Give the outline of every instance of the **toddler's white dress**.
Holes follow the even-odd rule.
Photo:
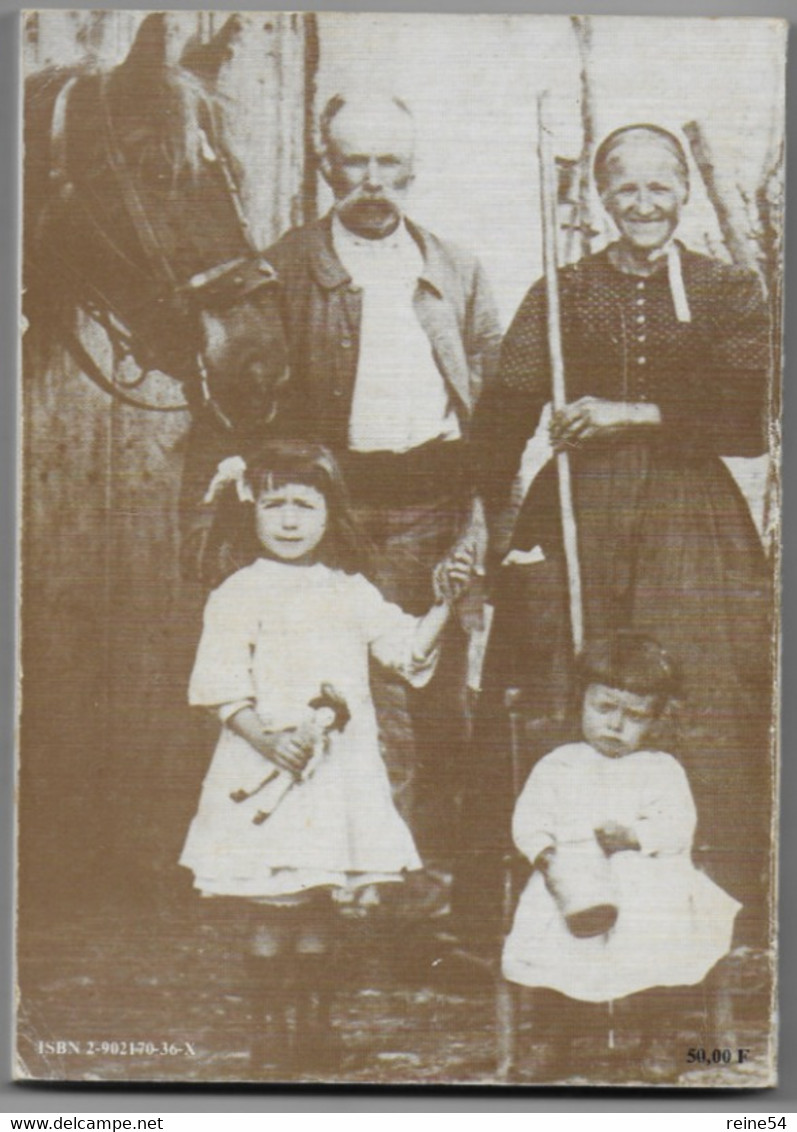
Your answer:
[[[351,886],[401,879],[402,873],[422,867],[412,836],[393,804],[387,772],[380,756],[375,714],[369,684],[369,655],[401,674],[415,686],[422,686],[433,674],[436,656],[418,664],[412,652],[417,620],[386,600],[367,580],[316,564],[305,568],[261,558],[227,579],[210,597],[205,610],[204,627],[189,688],[190,704],[218,708],[222,717],[250,702],[266,727],[276,730],[299,724],[323,683],[331,683],[344,696],[352,716],[343,732],[330,732],[328,751],[311,777],[292,787],[272,814],[260,826],[252,821],[259,808],[258,795],[239,803],[230,798],[237,791],[254,789],[273,765],[227,727],[223,727],[179,863],[194,871],[195,885],[203,894],[269,898],[295,894],[320,885]]]
[[[695,985],[730,950],[734,918],[741,905],[692,864],[691,849],[696,823],[696,811],[685,771],[671,754],[645,750],[619,758],[606,758],[584,741],[556,748],[535,766],[516,804],[512,833],[519,848],[532,863],[547,846],[583,846],[585,870],[591,866],[595,829],[612,820],[633,831],[641,849],[616,852],[608,858],[609,883],[619,912],[614,926],[603,935],[580,939],[571,933],[541,871],[535,869],[517,905],[513,926],[504,946],[503,969],[506,978],[524,985],[551,988],[576,999],[600,1003],[656,986]]]

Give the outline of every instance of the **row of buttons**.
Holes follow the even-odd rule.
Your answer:
[[[636,305],[638,309],[636,317],[637,330],[636,339],[641,346],[646,340],[646,322],[645,309],[646,297],[644,280],[638,280],[636,286],[637,294]],[[640,401],[645,402],[649,399],[643,382],[638,394]],[[642,368],[648,363],[645,355],[640,353],[636,358],[637,365]]]
[[[637,341],[642,345],[646,340],[646,335],[644,330],[645,322],[645,316],[644,312],[645,304],[645,280],[639,280],[636,285],[638,294],[636,301],[636,306],[640,309],[636,316],[636,320],[638,328]],[[641,354],[636,357],[637,365],[644,366],[647,362],[647,358]]]

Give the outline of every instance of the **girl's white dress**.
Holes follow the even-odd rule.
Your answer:
[[[503,969],[506,978],[523,985],[552,988],[576,999],[600,1003],[656,986],[695,985],[730,949],[734,918],[741,905],[692,865],[691,850],[697,814],[685,772],[670,754],[645,750],[619,758],[606,758],[584,741],[556,748],[536,765],[519,798],[513,820],[513,836],[518,847],[531,862],[549,845],[583,846],[585,870],[594,851],[594,830],[611,820],[632,829],[641,850],[617,852],[608,857],[609,880],[619,912],[614,926],[604,935],[583,939],[572,935],[541,871],[535,869],[518,903],[513,926],[504,946]]]
[[[310,779],[294,786],[261,826],[251,821],[259,808],[258,794],[243,803],[231,800],[231,793],[255,788],[273,766],[228,727],[223,727],[179,863],[194,871],[196,887],[205,894],[268,898],[297,893],[321,885],[349,886],[399,879],[405,871],[422,868],[410,831],[393,805],[388,777],[379,752],[376,720],[369,684],[370,655],[420,687],[433,675],[435,656],[419,664],[412,652],[417,620],[386,600],[367,580],[322,566],[300,567],[261,558],[227,579],[210,597],[189,690],[190,704],[218,708],[222,720],[247,702],[253,705],[264,725],[275,730],[298,725],[325,682],[333,685],[346,699],[352,717],[343,732],[331,732],[329,750]]]

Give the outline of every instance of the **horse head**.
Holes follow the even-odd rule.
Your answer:
[[[109,72],[88,67],[54,68],[32,76],[27,82],[25,109],[25,308],[32,335],[70,348],[83,368],[91,372],[92,360],[82,349],[75,331],[78,311],[86,312],[105,329],[118,355],[139,375],[158,370],[180,381],[188,404],[196,413],[211,408],[216,419],[235,432],[259,431],[275,416],[277,391],[287,375],[287,355],[277,281],[271,266],[253,249],[239,195],[239,167],[228,147],[223,104],[214,87],[219,71],[240,32],[240,22],[233,16],[209,44],[189,43],[182,56],[172,20],[166,12],[147,15],[125,60]],[[131,401],[130,389],[109,378],[105,386]]]

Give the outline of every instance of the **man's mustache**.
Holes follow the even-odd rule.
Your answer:
[[[345,208],[351,205],[382,203],[397,211],[399,207],[382,189],[370,190],[362,186],[356,186],[347,194],[338,198],[337,203],[338,208]],[[411,184],[413,177],[409,175],[394,186],[398,190],[403,190]]]
[[[359,188],[354,190],[338,200],[338,207],[343,209],[362,204],[383,204],[391,208],[396,208],[395,204],[381,191],[369,191]]]

